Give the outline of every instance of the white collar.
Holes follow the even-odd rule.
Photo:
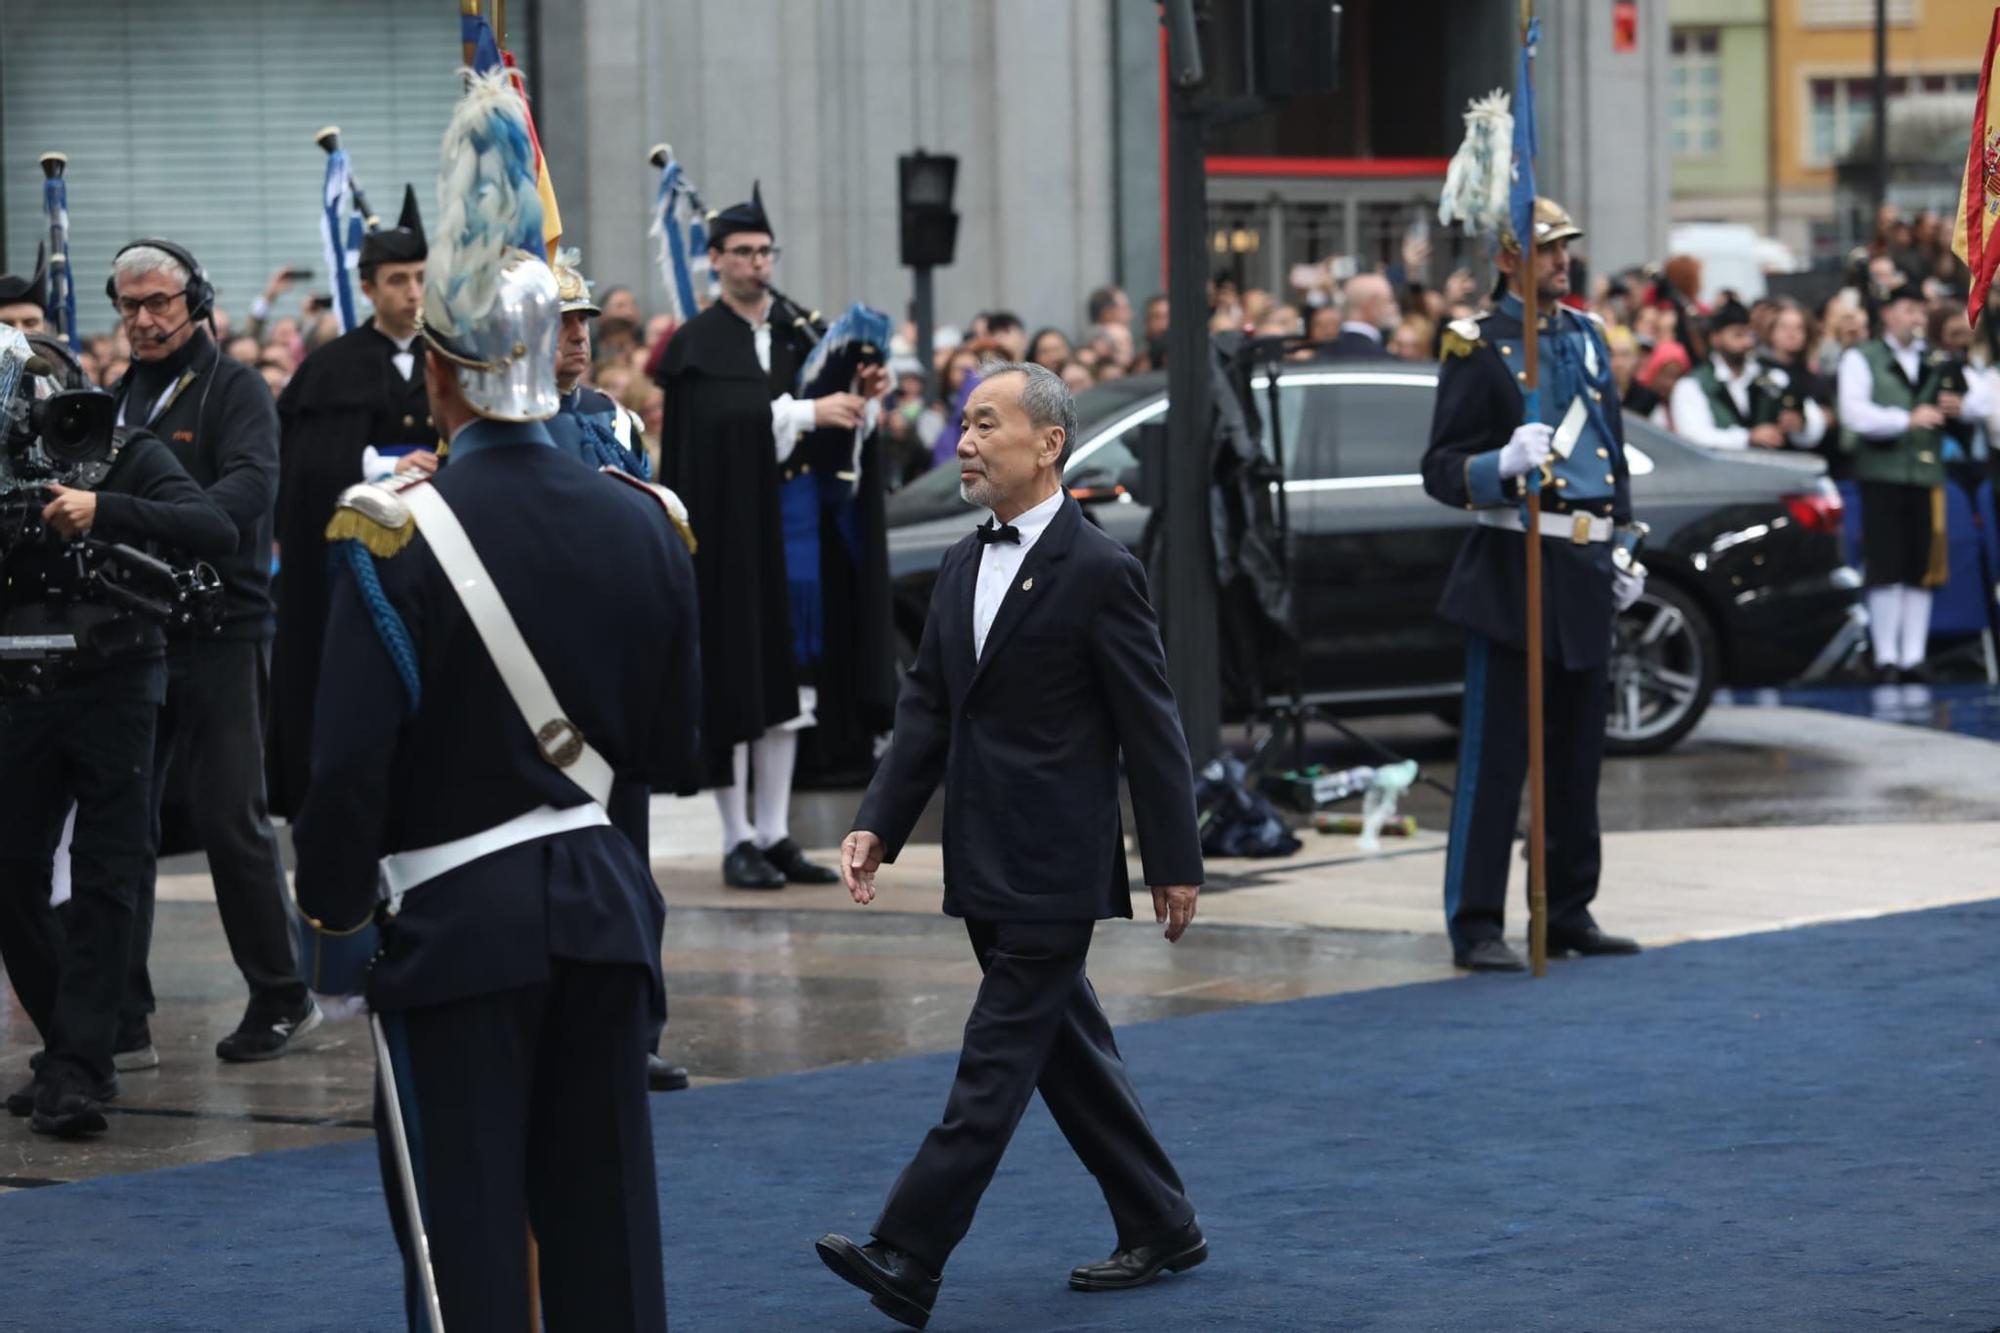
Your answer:
[[[1362,321],[1344,320],[1341,327],[1341,333],[1357,332],[1367,337],[1375,343],[1380,344],[1384,342],[1384,336],[1382,330],[1371,324]]]
[[[1011,524],[1021,535],[1024,545],[1034,537],[1039,535],[1053,520],[1065,496],[1065,490],[1059,486],[1055,493],[1015,518]],[[991,518],[996,526],[1005,526],[995,513]]]
[[[1754,355],[1746,357],[1742,372],[1733,374],[1729,371],[1726,361],[1720,354],[1711,354],[1711,365],[1718,378],[1729,384],[1738,384],[1754,379],[1761,369]]]
[[[1884,334],[1884,342],[1895,355],[1916,354],[1920,355],[1925,347],[1925,339],[1920,335],[1915,336],[1907,343],[1900,343]]]

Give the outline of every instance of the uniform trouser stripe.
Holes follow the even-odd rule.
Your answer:
[[[1476,632],[1467,633],[1465,680],[1461,722],[1461,741],[1448,847],[1444,892],[1445,913],[1448,924],[1455,919],[1461,899],[1476,798],[1485,727],[1489,640]]]
[[[416,1082],[410,1064],[409,1038],[404,1020],[399,1014],[381,1014],[380,1019],[390,1058],[389,1068],[381,1071],[382,1076],[393,1079],[401,1112],[420,1215],[418,1222],[427,1236],[430,1232],[431,1212],[426,1181],[425,1148],[421,1116],[416,1097]],[[430,1322],[420,1282],[406,1257],[405,1301],[408,1326],[419,1333],[428,1333]],[[393,1160],[393,1145],[385,1142],[382,1149]],[[378,1132],[388,1133],[387,1125]]]

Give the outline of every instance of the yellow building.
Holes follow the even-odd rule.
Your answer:
[[[1875,0],[1772,0],[1772,123],[1779,237],[1800,253],[1826,257],[1839,253],[1867,227],[1868,164],[1872,156]],[[1905,161],[1915,151],[1939,156],[1954,135],[1960,168],[1993,8],[1986,0],[1888,0],[1886,56],[1892,168],[1889,199],[1907,214],[1925,207],[1947,213],[1957,205],[1957,175]]]

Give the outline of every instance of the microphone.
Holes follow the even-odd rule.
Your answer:
[[[162,345],[168,342],[182,330],[194,322],[191,315],[172,328],[149,336],[151,341],[156,345]]]

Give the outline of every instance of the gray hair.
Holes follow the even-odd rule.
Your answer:
[[[140,245],[124,250],[114,261],[114,283],[119,279],[135,279],[155,272],[165,274],[169,280],[186,286],[192,281],[192,275],[186,265],[167,252],[154,246]]]
[[[982,382],[1004,374],[1021,374],[1025,379],[1019,398],[1020,405],[1036,428],[1059,427],[1064,430],[1064,445],[1057,464],[1059,470],[1066,465],[1076,442],[1077,418],[1073,395],[1058,374],[1037,363],[989,361],[977,368]]]

